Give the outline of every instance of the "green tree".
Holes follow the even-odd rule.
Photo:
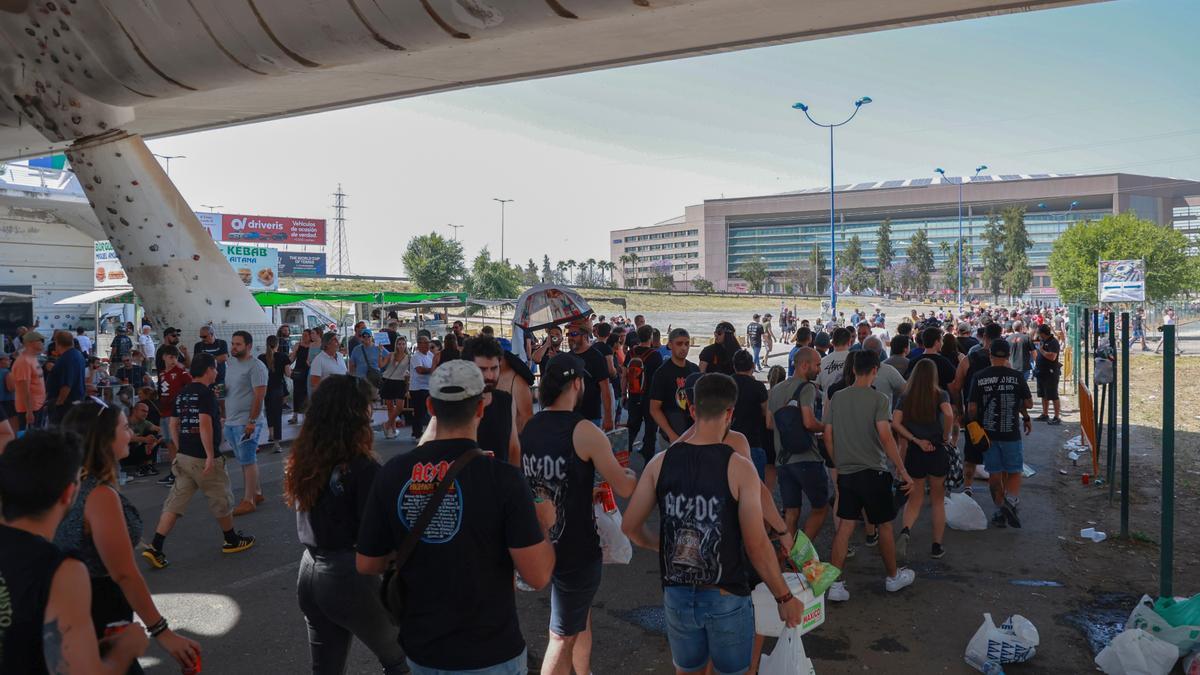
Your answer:
[[[1017,207],[1008,207],[1002,213],[1004,228],[1004,250],[1005,270],[1003,278],[1004,289],[1010,300],[1022,296],[1028,289],[1032,281],[1032,275],[1029,264],[1028,249],[1033,245],[1024,222],[1025,208]]]
[[[530,258],[523,273],[522,280],[525,285],[533,285],[538,283],[539,278],[538,267],[532,258]]]
[[[651,272],[650,285],[654,290],[665,291],[674,290],[673,266],[670,260],[664,258],[653,262],[651,266]]]
[[[895,251],[891,240],[892,226],[890,219],[884,219],[880,224],[877,231],[876,252],[877,263],[876,274],[878,289],[881,293],[890,285],[884,282],[895,259]]]
[[[446,239],[434,231],[427,235],[419,235],[410,240],[402,257],[402,262],[414,284],[422,291],[442,291],[449,290],[466,275],[463,250],[461,242]]]
[[[513,298],[519,295],[522,277],[517,268],[504,261],[491,259],[489,249],[485,246],[473,260],[470,272],[464,284],[464,289],[470,296],[485,299],[496,299]]]
[[[554,279],[553,272],[548,255],[544,254],[542,263],[541,274],[541,281],[544,283],[549,283]]]
[[[935,268],[933,252],[929,242],[927,232],[923,229],[919,229],[911,236],[910,241],[906,254],[911,271],[911,289],[921,294],[927,293],[930,288],[932,274]]]
[[[873,276],[865,267],[862,257],[863,250],[860,236],[855,234],[850,237],[849,242],[838,255],[839,276],[843,284],[854,290],[860,290],[871,285],[873,281]]]
[[[1000,293],[1004,285],[1004,278],[1007,271],[1007,261],[1004,254],[1005,232],[1004,226],[995,213],[991,211],[983,233],[984,247],[981,252],[981,278],[984,285],[991,293],[993,297],[993,302],[998,302]]]
[[[739,268],[739,274],[755,292],[761,292],[768,277],[768,270],[766,260],[760,256],[756,256],[743,263]]]
[[[945,261],[943,269],[944,273],[945,287],[952,289],[957,289],[959,280],[959,243],[957,239],[953,242],[943,241],[939,244],[939,251]],[[964,294],[973,286],[974,274],[970,262],[973,256],[971,245],[963,239],[962,245],[963,259],[964,263],[962,269],[962,283]]]
[[[1132,211],[1115,215],[1109,215],[1099,220],[1076,222],[1055,241],[1049,259],[1049,268],[1054,285],[1064,302],[1098,303],[1098,264],[1100,260],[1144,260],[1146,268],[1146,299],[1150,301],[1164,301],[1200,287],[1200,257],[1188,255],[1189,241],[1184,233],[1137,217]]]
[[[714,285],[712,282],[702,277],[697,277],[691,281],[695,289],[696,290],[702,293],[711,293],[715,290]]]

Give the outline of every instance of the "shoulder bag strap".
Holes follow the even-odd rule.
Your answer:
[[[467,464],[484,454],[479,448],[472,448],[463,453],[450,467],[423,510],[414,526],[405,537],[399,549],[395,563],[395,569],[400,570],[411,555],[424,532],[434,516],[444,497],[457,476]]]

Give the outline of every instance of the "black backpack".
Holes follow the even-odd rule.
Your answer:
[[[772,417],[779,435],[780,445],[777,449],[777,464],[784,466],[793,455],[804,453],[815,447],[828,467],[833,465],[823,444],[817,442],[814,434],[805,427],[801,408],[798,403],[799,397],[807,386],[817,387],[813,382],[806,381],[798,387],[786,405],[774,412]],[[820,420],[822,402],[819,390],[814,397],[814,415]]]

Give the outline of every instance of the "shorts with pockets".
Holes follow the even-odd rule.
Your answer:
[[[754,636],[754,612],[751,597],[730,594],[715,588],[686,586],[669,586],[664,589],[663,600],[669,644],[674,665],[681,671],[692,672],[703,670],[710,661],[715,672],[722,675],[746,673],[750,665]]]
[[[985,469],[990,473],[1000,472],[1007,473],[1019,473],[1023,471],[1023,445],[1020,439],[1013,441],[999,441],[993,439],[989,448],[985,454],[984,461]]]
[[[247,439],[243,440],[245,425],[225,425],[224,430],[224,437],[233,448],[235,458],[243,466],[257,463],[257,452],[261,430],[261,425],[256,424],[254,430]]]
[[[801,508],[803,497],[807,496],[810,506],[815,509],[828,506],[830,498],[829,477],[826,467],[822,461],[803,461],[777,466],[777,479],[779,486],[782,504],[785,509]]]
[[[929,477],[944,477],[949,469],[949,458],[945,449],[941,444],[935,443],[933,452],[925,452],[918,446],[909,443],[904,460],[905,468],[911,477],[917,479]]]
[[[232,513],[234,501],[229,477],[225,465],[225,458],[219,455],[215,458],[213,471],[207,475],[203,474],[206,460],[179,453],[172,463],[172,472],[176,478],[164,503],[163,510],[181,516],[185,514],[188,504],[198,489],[207,499],[210,512],[215,518],[224,518]]]
[[[595,596],[600,585],[602,562],[598,557],[594,562],[569,571],[555,571],[551,579],[551,608],[549,628],[554,634],[565,637],[577,635],[586,629],[588,616]]]
[[[965,431],[962,435],[964,439],[964,443],[963,458],[965,463],[976,465],[980,465],[984,464],[985,453],[987,449],[985,444],[973,444]]]
[[[889,472],[877,470],[865,470],[847,474],[839,473],[837,481],[838,487],[838,499],[837,516],[845,520],[861,521],[865,512],[867,522],[874,525],[889,523],[893,520],[896,514],[893,492],[893,477]]]
[[[1050,401],[1058,400],[1059,396],[1058,390],[1060,381],[1060,376],[1058,372],[1038,371],[1036,375],[1036,388],[1039,399]]]

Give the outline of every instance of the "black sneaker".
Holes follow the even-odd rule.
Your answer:
[[[149,464],[144,466],[146,475],[151,476],[156,476],[160,473],[158,469],[154,464]]]
[[[865,544],[869,547],[876,547],[879,541],[879,537],[878,530],[874,533],[866,535]]]
[[[1017,507],[1006,499],[1001,508],[1001,512],[1008,525],[1014,528],[1022,528],[1021,523],[1017,514]]]
[[[255,542],[255,537],[238,532],[236,533],[237,541],[232,543],[228,541],[224,542],[222,548],[222,553],[235,553],[244,551],[252,547]]]
[[[935,559],[939,559],[943,557],[945,553],[943,546],[939,543],[933,543],[931,549],[931,557]]]
[[[1059,417],[1054,417],[1048,421],[1048,425],[1061,425],[1062,421]]]
[[[168,567],[169,563],[162,552],[158,550],[151,545],[146,545],[141,553],[142,557],[146,559],[155,569],[162,569]]]
[[[1007,528],[1007,520],[1002,510],[996,510],[991,519],[992,526],[996,528]]]
[[[173,473],[169,473],[164,476],[156,481],[157,485],[167,486],[169,487],[174,485],[175,481],[175,477]]]
[[[1034,421],[1042,422],[1046,422],[1050,419],[1048,415],[1047,414],[1043,414],[1033,419],[1035,420]]]

